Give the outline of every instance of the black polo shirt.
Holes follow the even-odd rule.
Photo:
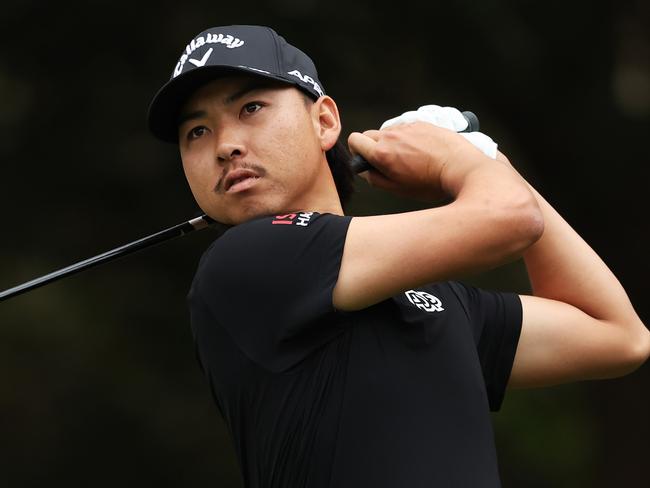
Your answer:
[[[437,283],[407,291],[359,312],[345,313],[332,308],[332,291],[336,283],[350,217],[305,212],[257,219],[232,228],[212,244],[202,257],[189,296],[192,326],[198,358],[219,409],[231,433],[246,487],[335,487],[412,488],[453,487],[492,488],[500,485],[489,410],[499,410],[509,376],[521,328],[521,304],[518,295],[485,291],[455,282]]]

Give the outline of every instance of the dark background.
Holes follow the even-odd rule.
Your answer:
[[[0,131],[1,191],[0,290],[194,216],[197,210],[186,184],[175,147],[157,142],[146,132],[145,115],[150,98],[169,75],[183,47],[197,33],[210,26],[237,23],[266,23],[311,55],[319,68],[320,78],[341,109],[346,132],[377,127],[385,119],[429,102],[473,110],[480,116],[482,128],[609,264],[626,288],[642,319],[648,323],[650,312],[644,280],[648,272],[648,137],[650,133],[650,11],[648,2],[547,2],[488,0],[480,2],[317,2],[313,0],[280,0],[271,3],[229,2],[128,2],[117,0],[80,2],[5,2],[0,13]],[[233,451],[194,358],[185,297],[199,255],[216,234],[206,230],[0,304],[0,486],[155,486],[159,487],[240,486]],[[648,487],[650,365],[625,378],[508,393],[502,411],[494,416],[503,482],[505,487]],[[416,208],[411,203],[368,190],[361,181],[351,214],[381,213]],[[468,279],[480,285],[523,292],[529,289],[522,264]]]

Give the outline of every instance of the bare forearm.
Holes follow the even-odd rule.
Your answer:
[[[446,206],[406,213],[353,218],[348,229],[338,279],[333,292],[333,304],[337,309],[350,311],[368,307],[400,292],[423,284],[439,281],[494,267],[516,258],[542,234],[541,214],[534,197],[524,182],[508,168],[498,166],[469,146],[470,151],[455,159],[443,178],[432,177],[433,185],[443,185],[455,199]],[[422,159],[413,157],[402,163],[398,159],[393,170],[384,160],[384,171],[394,178],[371,179],[387,187],[400,189],[400,177],[408,190],[420,192],[419,186],[421,171],[409,172],[408,161]]]
[[[560,301],[574,306],[596,319],[607,321],[638,319],[626,293],[619,281],[599,256],[546,200],[528,183],[541,211],[544,221],[544,231],[540,239],[527,249],[523,256],[533,289],[534,295]],[[497,157],[499,161],[519,175],[505,156],[500,152]]]
[[[539,240],[524,252],[524,259],[535,295],[573,306],[594,319],[590,326],[584,327],[591,322],[580,319],[561,324],[564,314],[556,314],[560,322],[551,327],[574,329],[574,333],[562,332],[559,336],[566,337],[577,334],[581,337],[576,343],[584,343],[574,348],[573,359],[566,359],[580,365],[583,358],[583,365],[576,368],[567,378],[589,378],[609,378],[629,373],[644,363],[650,353],[650,334],[636,313],[622,285],[597,254],[571,227],[537,191],[533,191],[545,220],[545,232]],[[557,350],[569,347],[569,341]],[[593,347],[583,345],[590,343]]]
[[[598,320],[613,321],[637,318],[625,291],[617,279],[598,255],[539,193],[533,189],[545,222],[545,231],[541,238],[524,253],[524,259],[535,295],[561,301],[575,306]]]
[[[541,211],[538,207],[535,197],[524,182],[508,171],[498,172],[485,167],[480,167],[466,175],[454,202],[454,212],[459,220],[465,221],[468,227],[466,235],[468,241],[484,242],[486,244],[471,259],[481,260],[481,255],[486,257],[493,253],[494,256],[486,266],[492,267],[521,257],[523,252],[542,235],[544,225]]]
[[[512,373],[512,386],[535,386],[555,384],[578,380],[615,377],[630,373],[644,363],[650,355],[650,334],[635,312],[623,287],[597,254],[540,194],[529,185],[544,218],[544,232],[539,240],[527,249],[523,255],[535,297],[522,296],[523,317],[522,330]],[[500,154],[496,158],[512,169],[506,157]]]

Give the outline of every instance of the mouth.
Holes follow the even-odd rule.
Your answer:
[[[240,168],[231,171],[227,174],[223,182],[224,193],[235,193],[247,190],[256,184],[261,177],[258,173],[250,169],[244,168]]]

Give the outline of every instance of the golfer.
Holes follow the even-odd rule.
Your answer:
[[[447,196],[447,206],[400,214],[354,217],[343,214],[352,182],[344,143],[339,143],[341,125],[337,103],[326,94],[311,58],[265,26],[227,26],[208,29],[190,40],[173,67],[172,79],[157,93],[150,106],[149,125],[155,137],[178,145],[186,177],[197,203],[210,217],[233,226],[207,249],[200,262],[188,296],[197,355],[216,403],[230,431],[246,487],[491,488],[501,486],[489,412],[499,410],[506,388],[532,387],[624,375],[639,367],[650,355],[650,334],[635,312],[621,284],[592,249],[512,167],[506,157],[463,135],[407,115],[387,128],[351,134],[346,144],[374,167],[363,175],[371,185],[402,196],[433,202]],[[465,274],[493,268],[520,257],[524,258],[535,296],[486,291],[451,280]]]

